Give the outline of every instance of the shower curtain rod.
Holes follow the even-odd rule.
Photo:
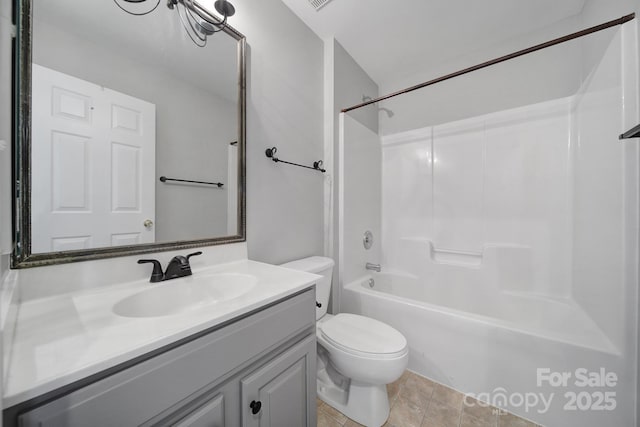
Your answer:
[[[344,113],[357,109],[388,99],[420,89],[441,82],[509,60],[575,39],[619,25],[621,25],[634,19],[635,12],[620,18],[577,32],[525,49],[510,54],[452,73],[437,78],[369,101],[341,110]]]

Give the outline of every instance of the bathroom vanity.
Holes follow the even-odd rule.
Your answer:
[[[163,285],[136,282],[101,290],[56,297],[30,303],[20,307],[11,359],[3,420],[5,426],[229,426],[315,426],[316,350],[315,327],[315,275],[303,273],[246,260],[193,273],[205,277],[251,276],[256,279],[255,286],[243,294],[223,302],[187,309],[170,315],[130,317],[114,314],[117,303]],[[29,321],[43,320],[57,316],[56,325],[29,331]],[[56,345],[66,346],[65,356],[56,360]],[[190,286],[184,279],[176,279],[169,286]]]
[[[177,19],[176,2],[169,2],[166,12],[133,18],[112,2],[45,2],[13,1],[15,90],[13,151],[20,160],[15,175],[12,271],[0,290],[8,295],[0,300],[3,330],[3,426],[296,426],[316,426],[315,275],[247,260],[246,231],[246,37],[228,25],[207,43],[206,50],[193,49],[190,41],[167,18]],[[191,253],[202,248],[203,255],[194,260],[193,276],[149,284],[150,269],[137,263],[150,256],[165,265],[173,258]],[[50,37],[50,28],[61,37]]]

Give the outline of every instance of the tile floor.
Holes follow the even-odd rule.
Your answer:
[[[408,371],[407,370],[399,380],[387,386],[391,409],[389,418],[384,427],[536,427],[536,424],[492,407],[480,406],[468,406],[463,404],[463,394]],[[317,427],[357,427],[361,425],[349,419],[344,415],[318,399],[318,406]]]

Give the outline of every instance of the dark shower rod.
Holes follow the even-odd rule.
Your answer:
[[[344,113],[404,94],[472,72],[503,62],[550,47],[619,25],[621,25],[634,19],[635,13],[630,14],[614,20],[577,32],[522,50],[455,72],[437,78],[369,101],[341,110]]]

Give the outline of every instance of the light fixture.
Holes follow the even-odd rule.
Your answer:
[[[222,19],[216,18],[204,9],[195,0],[167,0],[167,7],[172,10],[176,9],[183,26],[186,32],[191,39],[197,46],[202,47],[206,46],[207,41],[207,37],[223,30],[227,24],[227,18],[235,14],[235,8],[228,0],[216,0],[214,4],[215,9],[222,17]],[[132,15],[139,16],[146,15],[156,10],[161,1],[147,0],[114,0],[117,6],[124,11]]]

